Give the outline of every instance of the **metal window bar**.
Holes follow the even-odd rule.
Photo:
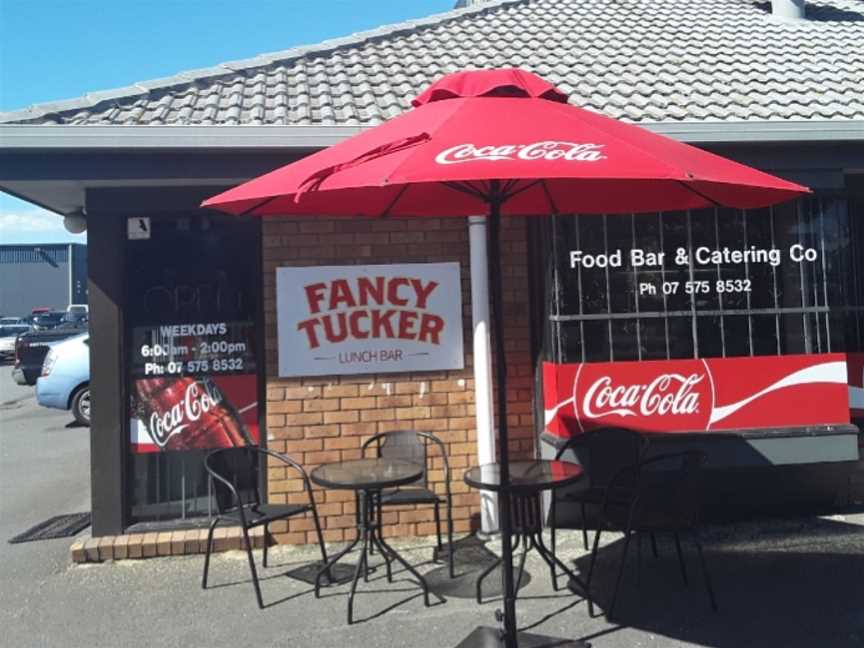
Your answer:
[[[726,349],[725,322],[724,315],[719,315],[722,357],[726,357]],[[720,241],[719,228],[719,209],[715,207],[713,210],[714,218],[714,242],[715,246],[719,246]],[[718,262],[716,265],[717,277],[717,281],[722,281],[722,265]],[[718,307],[723,312],[723,293],[718,293]]]
[[[690,210],[686,211],[686,241],[687,249],[690,260],[688,267],[688,277],[691,282],[695,279],[692,232],[692,215]],[[691,332],[692,336],[694,357],[700,357],[698,341],[698,326],[696,304],[696,296],[694,290],[690,295]]]
[[[829,298],[828,293],[828,281],[826,261],[825,230],[825,207],[824,202],[820,200],[820,212],[818,221],[819,225],[819,245],[821,261],[822,284],[823,294],[823,305],[827,307]],[[830,313],[825,313],[824,317],[826,330],[826,343],[827,347],[826,352],[832,352],[830,317]]]
[[[746,317],[748,334],[748,341],[749,355],[754,356],[753,330],[751,308],[751,292],[745,293],[746,306],[748,313]],[[745,250],[749,248],[748,213],[745,209],[741,213],[743,228],[743,247]],[[745,257],[744,268],[745,277],[750,277],[749,264]],[[726,356],[724,347],[724,358]]]
[[[813,353],[812,341],[809,326],[809,320],[807,310],[802,311],[802,324],[803,328],[805,353]],[[805,269],[800,261],[798,265],[801,295],[801,301],[802,307],[806,307],[808,303],[805,275]],[[797,222],[797,230],[798,240],[801,241],[802,229],[802,210],[799,203],[794,206]]]
[[[663,312],[668,311],[668,307],[666,291],[662,289],[666,281],[665,267],[666,261],[664,256],[664,260],[660,267],[661,283],[661,291],[663,306]],[[670,336],[669,323],[669,319],[667,316],[664,320],[664,328],[665,344],[666,360],[671,359]],[[660,250],[665,251],[662,214],[658,213],[659,242]]]
[[[641,322],[638,316],[640,311],[638,285],[639,285],[638,276],[638,270],[635,266],[632,278],[633,284],[633,294],[635,307],[636,321],[636,335],[637,359],[641,362],[643,354],[642,352],[641,331]],[[631,242],[634,249],[637,246],[635,214],[630,214],[631,234]]]
[[[611,301],[610,269],[607,263],[604,273],[605,275],[606,301],[607,313],[612,316]],[[609,350],[609,360],[614,362],[614,343],[612,323],[612,318],[610,317],[607,325]],[[607,227],[608,217],[606,213],[602,215],[603,231],[604,253],[608,258],[609,251],[608,248],[608,225]]]
[[[777,355],[780,355],[782,351],[781,336],[781,316],[779,312],[776,312],[774,317],[775,325],[775,346]],[[773,206],[770,206],[768,215],[769,223],[769,232],[770,242],[772,249],[776,247],[775,211]],[[777,267],[772,265],[771,269],[773,300],[775,309],[779,309],[779,293],[778,286]]]

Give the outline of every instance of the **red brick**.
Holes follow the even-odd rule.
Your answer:
[[[357,410],[349,411],[341,410],[343,411],[333,411],[324,413],[324,423],[357,423],[360,419],[360,414]],[[356,399],[342,399],[345,400],[358,400]]]
[[[337,384],[333,385],[328,385],[323,387],[323,394],[324,398],[331,398],[354,397],[358,395],[359,386],[355,384]]]
[[[376,402],[376,398],[372,396],[362,396],[364,397],[350,398],[345,398],[341,399],[341,406],[343,410],[356,409],[358,410],[375,408],[377,404]]]
[[[303,412],[332,412],[340,409],[340,399],[336,398],[323,398],[325,399],[303,400]],[[349,399],[341,399],[344,400],[351,400]]]

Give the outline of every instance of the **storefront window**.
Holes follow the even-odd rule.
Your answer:
[[[128,288],[130,296],[127,323],[128,392],[130,397],[129,492],[132,523],[192,518],[209,514],[209,482],[202,461],[210,450],[258,443],[260,343],[256,325],[260,285],[258,225],[232,217],[200,214],[152,217],[135,226],[146,234],[128,242]]]
[[[708,209],[676,213],[591,216],[558,216],[537,227],[534,240],[553,249],[546,285],[545,359],[561,362],[583,362],[778,355],[862,350],[862,308],[864,290],[862,225],[850,215],[849,203],[841,197],[819,196],[776,207],[756,210]]]

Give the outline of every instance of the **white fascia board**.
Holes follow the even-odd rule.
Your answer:
[[[281,126],[271,125],[241,126],[114,126],[0,125],[0,150],[167,150],[220,150],[315,149],[327,147],[365,130],[371,126]],[[864,120],[840,120],[808,121],[640,122],[647,129],[691,144],[734,143],[835,142],[864,141]]]

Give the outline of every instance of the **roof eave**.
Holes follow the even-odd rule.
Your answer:
[[[0,125],[0,150],[173,150],[249,150],[288,149],[309,150],[330,146],[372,126],[279,126],[275,125],[197,126],[140,126]],[[797,121],[716,121],[638,122],[643,128],[693,144],[864,141],[864,120],[801,120]]]

